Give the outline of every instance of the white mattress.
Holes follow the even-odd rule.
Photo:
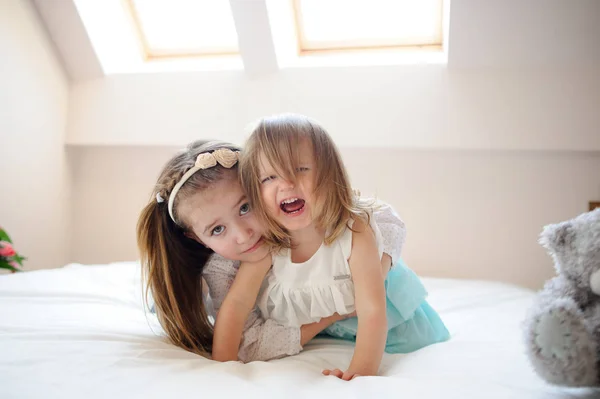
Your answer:
[[[320,375],[322,368],[343,367],[349,363],[353,350],[351,343],[328,339],[313,340],[300,355],[270,362],[240,363],[217,363],[184,351],[168,343],[154,317],[146,315],[142,310],[139,270],[135,262],[92,266],[70,265],[60,269],[0,276],[0,398],[181,398],[221,397],[230,398],[352,397],[373,398],[560,398],[593,397],[594,392],[587,390],[562,389],[546,385],[531,370],[524,355],[520,334],[520,322],[532,296],[530,291],[499,283],[453,280],[423,279],[430,293],[430,302],[440,312],[453,336],[449,342],[431,346],[409,355],[385,355],[380,377],[364,377],[348,382]]]

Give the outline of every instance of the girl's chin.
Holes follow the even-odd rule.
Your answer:
[[[257,262],[263,259],[270,254],[269,253],[267,246],[263,244],[258,248],[249,253],[244,254],[242,257],[241,261],[252,262]]]

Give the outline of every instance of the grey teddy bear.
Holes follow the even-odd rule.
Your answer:
[[[537,295],[524,323],[526,351],[535,370],[540,377],[553,384],[568,386],[600,386],[600,208],[580,215],[573,219],[544,227],[540,237],[540,244],[545,247],[554,260],[557,276],[547,282],[544,287]]]

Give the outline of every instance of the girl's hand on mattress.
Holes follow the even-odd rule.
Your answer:
[[[327,369],[323,370],[322,374],[325,375],[331,375],[341,379],[345,381],[348,381],[360,376],[361,375],[356,373],[349,370],[343,372],[339,369],[335,369],[331,370]]]

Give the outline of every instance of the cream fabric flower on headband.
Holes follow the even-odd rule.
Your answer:
[[[199,154],[195,162],[195,166],[201,169],[207,169],[216,166],[217,162],[216,158],[214,157],[212,153],[202,153],[200,154]]]
[[[194,165],[200,169],[206,169],[214,167],[217,163],[226,168],[231,168],[238,162],[239,158],[239,151],[234,151],[225,148],[221,148],[211,153],[205,153],[199,154]]]
[[[212,154],[216,160],[219,164],[226,168],[230,168],[234,166],[238,162],[239,158],[239,151],[234,151],[224,148],[215,150]]]

